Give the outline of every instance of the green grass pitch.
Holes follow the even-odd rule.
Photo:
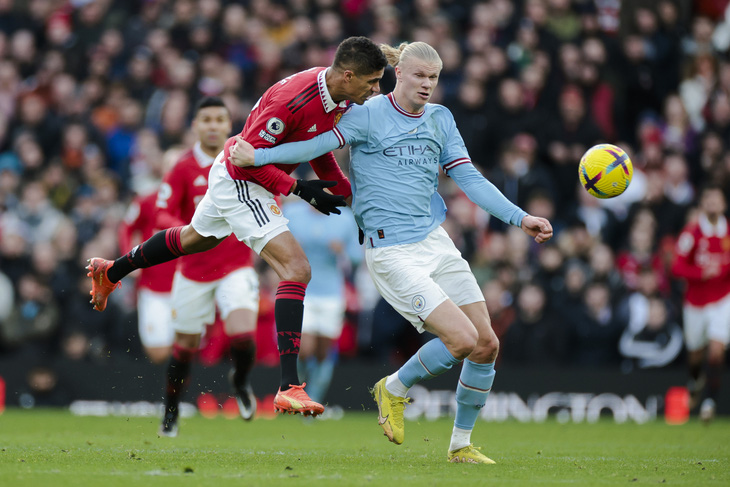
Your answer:
[[[260,486],[441,486],[450,485],[531,486],[563,485],[584,486],[625,485],[730,485],[730,420],[721,418],[708,427],[694,420],[682,426],[669,426],[660,421],[644,424],[615,424],[607,420],[596,424],[522,423],[515,422],[495,423],[479,422],[471,439],[498,465],[449,464],[445,460],[452,420],[406,422],[406,442],[398,447],[386,441],[372,412],[347,413],[340,421],[308,421],[292,416],[256,420],[250,423],[228,419],[182,418],[178,438],[157,437],[158,418],[76,417],[64,410],[9,410],[0,415],[0,486],[43,487],[70,486]]]

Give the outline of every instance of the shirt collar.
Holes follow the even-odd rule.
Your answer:
[[[393,92],[392,92],[387,95],[388,99],[397,112],[410,118],[419,118],[423,115],[428,104],[424,108],[424,110],[419,113],[412,113],[407,111],[400,106],[395,99]]]
[[[199,141],[194,144],[193,150],[194,156],[197,162],[201,167],[205,167],[209,166],[213,163],[215,158],[210,156],[203,151]]]
[[[712,225],[707,218],[705,214],[701,213],[699,216],[698,221],[701,230],[704,236],[709,237],[715,236],[718,237],[726,237],[728,228],[727,225],[727,221],[724,216],[720,216],[716,225]]]
[[[338,104],[332,98],[327,87],[326,82],[326,74],[330,68],[328,68],[319,72],[317,76],[317,80],[319,89],[320,97],[324,107],[326,113],[330,113],[338,107],[345,108],[347,105],[347,101],[343,101]]]

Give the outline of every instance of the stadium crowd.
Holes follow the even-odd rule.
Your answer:
[[[86,257],[119,255],[117,229],[132,196],[157,190],[167,151],[190,146],[189,122],[194,103],[204,95],[222,96],[233,116],[235,133],[239,133],[252,106],[269,85],[300,70],[329,64],[338,42],[350,35],[365,35],[380,43],[423,40],[438,49],[444,65],[435,101],[451,108],[475,165],[508,197],[533,215],[548,217],[557,232],[551,244],[539,247],[523,234],[478,210],[446,176],[439,187],[450,209],[445,226],[480,280],[501,346],[501,364],[555,364],[620,368],[624,371],[680,363],[682,282],[670,274],[676,239],[685,222],[694,217],[697,191],[706,182],[720,183],[730,197],[730,13],[729,1],[650,0],[440,0],[249,0],[0,0],[0,356],[57,357],[93,361],[143,355],[136,334],[133,285],[114,293],[104,315],[91,310],[84,268]],[[362,266],[351,274],[348,326],[340,344],[342,354],[398,361],[419,347],[422,339],[378,297]],[[598,142],[617,143],[630,154],[636,172],[627,193],[613,200],[596,200],[578,185],[577,166],[583,152]],[[260,262],[259,360],[274,365],[278,359],[273,324],[274,274]],[[387,71],[382,90],[393,89],[392,71]],[[346,167],[348,152],[337,152],[338,160]],[[210,343],[221,335],[211,329]]]

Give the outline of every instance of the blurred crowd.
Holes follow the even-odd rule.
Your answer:
[[[451,108],[475,165],[505,194],[531,214],[549,218],[557,232],[552,242],[542,247],[473,206],[448,177],[439,186],[449,208],[445,226],[480,280],[501,345],[501,364],[615,367],[624,371],[679,363],[682,357],[681,310],[682,283],[669,273],[678,232],[695,214],[697,190],[707,181],[720,182],[730,195],[730,21],[729,0],[249,0],[0,0],[0,358],[26,356],[95,361],[115,357],[140,357],[132,280],[127,278],[102,315],[91,308],[83,265],[92,256],[111,258],[119,255],[117,227],[132,196],[156,190],[168,155],[193,144],[189,129],[193,104],[204,95],[221,95],[232,113],[235,133],[240,131],[251,107],[267,87],[285,76],[310,67],[329,65],[338,42],[351,35],[365,35],[380,43],[424,40],[437,49],[445,63],[434,101]],[[421,340],[377,295],[362,268],[352,273],[347,328],[340,345],[344,355],[393,359],[408,357]],[[598,142],[613,142],[629,152],[636,170],[626,194],[611,200],[596,200],[578,185],[577,166],[583,152]],[[259,262],[262,280],[260,329],[273,330],[273,297],[276,286],[272,273]],[[273,331],[268,345],[260,343],[263,360],[277,360]],[[382,90],[393,89],[392,70],[387,70]],[[347,152],[338,152],[338,159],[347,166]]]

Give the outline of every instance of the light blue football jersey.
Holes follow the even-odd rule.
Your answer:
[[[255,151],[256,166],[271,163],[292,163],[310,160],[335,148],[350,144],[350,177],[353,193],[352,207],[357,223],[364,232],[369,246],[378,247],[410,243],[421,241],[445,220],[446,205],[437,191],[439,167],[453,178],[470,199],[487,211],[508,223],[519,225],[526,213],[508,200],[473,167],[466,148],[450,111],[439,104],[427,104],[421,114],[411,114],[402,109],[391,94],[373,97],[361,106],[355,105],[350,108],[332,131],[305,142],[298,142]]]
[[[293,202],[287,202],[283,207],[284,212],[289,220],[288,227],[303,249],[311,265],[311,278],[307,288],[307,296],[328,297],[343,299],[345,294],[345,286],[344,263],[340,261],[343,256],[352,264],[359,264],[363,257],[363,253],[358,241],[358,231],[349,209],[343,208],[341,214],[325,215],[315,210],[308,203],[296,198]],[[331,249],[335,245],[340,246],[343,252],[341,256]]]

